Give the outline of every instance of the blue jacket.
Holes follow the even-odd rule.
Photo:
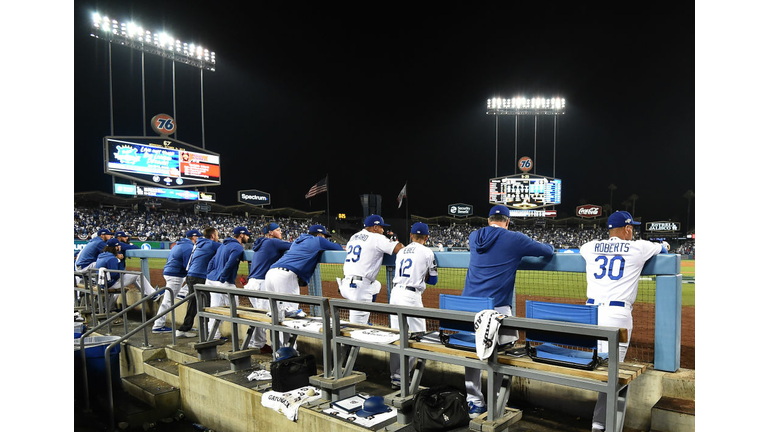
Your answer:
[[[190,238],[184,238],[179,240],[171,250],[163,270],[163,275],[179,277],[184,277],[188,274],[186,269],[194,244]]]
[[[275,263],[283,254],[286,251],[293,245],[289,242],[274,238],[266,238],[262,237],[255,240],[252,248],[254,252],[253,254],[249,278],[263,280],[271,265]]]
[[[110,270],[122,270],[120,263],[117,257],[113,254],[109,252],[103,252],[98,255],[94,267],[97,269],[104,267]],[[115,283],[119,281],[120,277],[120,273],[115,273],[109,272],[106,283],[107,287],[112,287]]]
[[[309,281],[322,254],[326,250],[344,250],[341,246],[328,240],[321,236],[315,236],[305,233],[300,236],[291,246],[289,250],[276,262],[269,268],[276,268],[281,267],[292,271],[305,281]]]
[[[140,247],[132,244],[130,243],[119,242],[120,248],[120,253],[124,255],[123,259],[120,260],[123,266],[125,266],[125,259],[126,261],[125,253],[126,251],[134,249],[140,249]]]
[[[106,242],[101,239],[101,237],[96,237],[91,239],[82,250],[75,264],[78,267],[82,268],[86,267],[92,263],[96,261],[99,255],[103,250],[106,246]]]
[[[208,238],[199,238],[191,255],[189,266],[187,274],[189,276],[205,279],[207,277],[208,267],[216,251],[223,245]]]
[[[461,295],[475,297],[491,297],[494,301],[494,307],[511,305],[514,292],[516,272],[523,256],[538,256],[549,257],[553,255],[554,249],[552,245],[540,243],[521,233],[494,226],[488,226],[471,233],[469,237],[470,259],[465,281],[465,287]]]
[[[240,261],[245,260],[244,250],[243,245],[234,238],[229,237],[224,240],[222,245],[216,252],[209,266],[209,270],[206,276],[208,280],[235,284],[235,282]]]

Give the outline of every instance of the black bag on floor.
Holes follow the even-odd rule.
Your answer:
[[[272,391],[285,392],[309,385],[309,377],[317,374],[317,370],[315,358],[312,354],[288,358],[283,360],[272,362],[270,366],[270,371],[272,378]]]
[[[445,431],[468,425],[470,420],[465,393],[453,386],[439,386],[422,390],[416,393],[414,401],[413,427],[418,432],[426,432]]]

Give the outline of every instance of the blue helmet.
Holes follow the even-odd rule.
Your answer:
[[[299,354],[294,348],[290,347],[282,347],[275,352],[276,360],[277,361],[279,361],[294,357],[297,357]]]

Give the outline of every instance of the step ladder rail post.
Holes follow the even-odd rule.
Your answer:
[[[408,345],[408,325],[407,318],[402,311],[398,311],[396,317],[400,331],[400,344],[398,352],[389,354],[399,356],[400,366],[401,397],[407,397],[410,393],[410,387],[411,381],[410,376],[409,357],[405,354],[404,350]]]
[[[319,307],[321,311],[322,328],[324,329],[322,334],[323,354],[323,374],[325,378],[329,378],[332,376],[333,366],[333,353],[335,352],[334,347],[332,342],[333,332],[326,330],[331,328],[332,318],[329,303],[327,298],[321,299]],[[335,326],[339,325],[337,319],[333,325]]]
[[[619,345],[618,338],[619,330],[615,328],[615,331],[610,332],[607,339],[609,350],[608,369],[606,408],[606,432],[621,431],[617,428],[618,410],[618,397],[620,390],[618,381],[619,359]]]
[[[207,318],[201,315],[204,310],[205,306],[203,301],[206,297],[210,298],[210,293],[204,290],[205,284],[196,284],[194,287],[194,294],[196,297],[196,302],[198,326],[198,337],[200,344],[208,339],[208,335]]]
[[[230,318],[237,318],[238,315],[239,297],[231,293],[227,294],[229,300],[230,308]],[[233,353],[238,349],[239,333],[239,326],[236,322],[232,321],[231,322],[232,348]]]

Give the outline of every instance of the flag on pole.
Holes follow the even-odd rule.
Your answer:
[[[407,183],[406,183],[400,192],[397,198],[398,204],[398,208],[400,208],[401,207],[403,198],[406,198],[406,193]]]
[[[312,186],[305,196],[305,199],[308,199],[320,193],[327,192],[327,177],[322,179]]]

